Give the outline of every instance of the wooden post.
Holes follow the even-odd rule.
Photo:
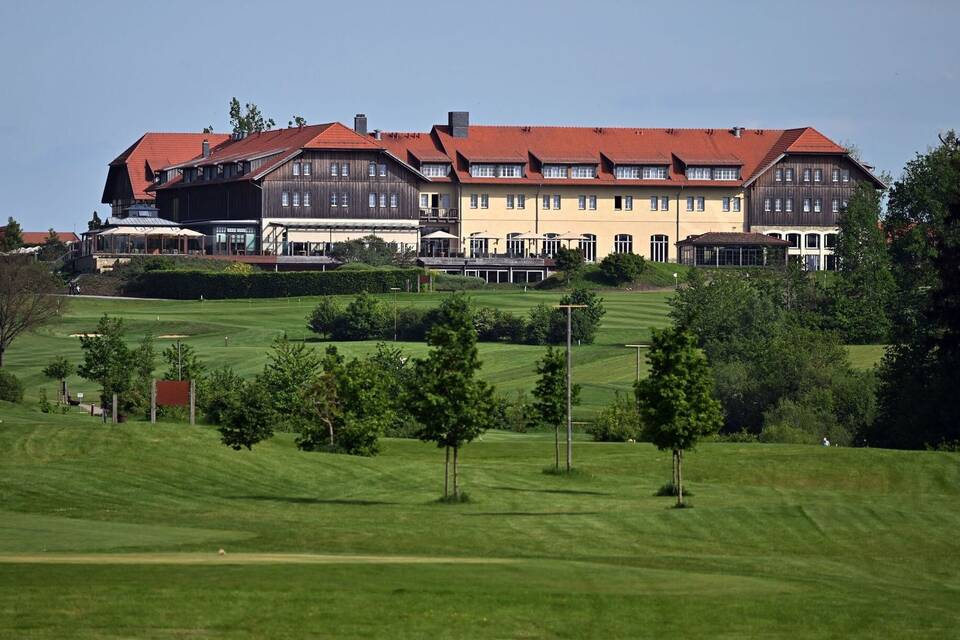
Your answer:
[[[157,383],[156,379],[151,379],[151,405],[150,420],[151,424],[156,424],[156,403],[157,387]]]
[[[195,426],[195,381],[191,379],[190,382],[190,393],[189,397],[190,403],[190,424]]]
[[[566,388],[567,430],[567,452],[566,469],[569,473],[572,469],[572,447],[573,425],[572,420],[571,383],[571,369],[572,357],[571,352],[572,330],[572,310],[575,308],[584,308],[588,305],[557,305],[557,308],[565,308],[567,311],[567,330],[566,353]]]
[[[115,392],[112,397],[112,420],[113,424],[117,424],[118,420],[118,400],[117,395]]]

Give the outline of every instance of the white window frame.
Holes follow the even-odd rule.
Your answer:
[[[525,209],[525,194],[517,194],[516,209]]]
[[[551,196],[545,193],[542,197],[541,208],[545,210],[550,210],[550,206]]]
[[[310,207],[311,206],[310,199],[310,193],[309,191],[305,191],[303,192],[302,201],[302,206],[306,208]]]
[[[694,200],[695,200],[693,196],[687,196],[686,209],[687,212],[693,212],[694,210],[695,205],[694,204]]]
[[[741,197],[737,196],[733,198],[733,211],[736,212],[740,212],[741,210]]]
[[[615,167],[615,179],[640,179],[642,176],[642,167],[635,165],[619,165]]]
[[[696,198],[696,208],[697,212],[703,212],[705,209],[705,199],[702,195]]]
[[[399,206],[399,201],[398,194],[394,193],[390,193],[390,208],[398,208]]]
[[[292,175],[296,177],[296,176],[300,176],[300,172],[301,164],[300,162],[293,162],[292,165]]]
[[[338,206],[338,194],[335,192],[331,192],[330,195],[329,201],[330,207],[335,208]]]
[[[496,165],[492,164],[480,163],[475,164],[471,163],[470,168],[470,173],[471,177],[480,178],[492,178],[496,177]]]
[[[803,212],[806,213],[812,212],[811,211],[812,206],[812,202],[811,198],[804,198],[803,201]]]
[[[379,177],[386,177],[387,175],[387,164],[385,163],[379,163],[378,166],[378,173]]]
[[[571,177],[575,179],[592,179],[596,178],[596,167],[592,165],[573,165],[571,168]]]
[[[370,209],[375,209],[377,204],[377,192],[370,192],[368,198],[368,205]]]
[[[629,195],[623,196],[623,202],[624,210],[629,211],[633,211],[633,196]]]
[[[292,194],[292,206],[296,208],[300,207],[300,192],[298,191],[293,191]]]
[[[283,191],[281,195],[281,206],[284,207],[289,207],[289,192],[285,191]]]
[[[369,162],[368,165],[368,177],[376,177],[377,166],[375,162]]]
[[[727,212],[731,211],[731,197],[722,197],[722,211]]]
[[[553,209],[556,210],[560,210],[561,208],[562,201],[561,200],[561,196],[558,194],[554,194],[553,197]]]
[[[339,177],[339,162],[330,162],[329,173],[330,177]]]
[[[578,198],[578,210],[586,210],[586,195],[579,195]]]
[[[669,236],[662,234],[655,234],[650,237],[650,259],[654,262],[668,262],[669,258]]]
[[[341,162],[341,171],[340,173],[341,177],[350,177],[350,162]]]
[[[312,175],[312,163],[308,161],[302,163],[302,176],[308,177]]]
[[[616,234],[614,237],[613,252],[616,254],[624,254],[633,253],[633,236],[630,234]]]
[[[659,205],[659,196],[650,196],[649,202],[650,206],[650,211],[658,211]]]
[[[546,179],[563,179],[567,177],[567,166],[559,164],[543,164],[543,177]]]
[[[588,206],[589,210],[593,210],[593,211],[597,210],[597,195],[589,195],[588,198]]]
[[[380,193],[379,194],[379,208],[386,208],[387,206],[387,193],[383,192],[382,192]]]
[[[670,211],[670,196],[662,196],[660,199],[660,211]]]
[[[642,178],[645,180],[664,180],[668,178],[668,167],[656,165],[658,166],[644,166],[642,170]]]
[[[473,192],[470,196],[470,201],[469,208],[473,209],[477,209],[479,205],[479,195]]]
[[[480,194],[480,209],[489,209],[489,194]]]
[[[506,198],[506,208],[509,209],[514,209],[515,201],[515,196],[512,194],[507,194],[505,198]]]

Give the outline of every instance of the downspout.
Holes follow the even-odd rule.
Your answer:
[[[676,198],[675,234],[675,262],[679,264],[680,262],[680,249],[677,244],[680,240],[679,236],[680,208],[681,195],[684,189],[684,185],[680,185]]]
[[[537,193],[535,199],[535,226],[534,233],[539,234],[539,206],[541,194],[542,183],[537,183]]]

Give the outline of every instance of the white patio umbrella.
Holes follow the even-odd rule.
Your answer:
[[[422,235],[421,239],[427,240],[431,240],[452,239],[457,240],[460,238],[457,236],[441,230],[439,230],[423,236]]]

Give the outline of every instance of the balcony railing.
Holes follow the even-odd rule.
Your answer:
[[[420,208],[420,220],[423,222],[459,222],[459,211],[455,208]]]

